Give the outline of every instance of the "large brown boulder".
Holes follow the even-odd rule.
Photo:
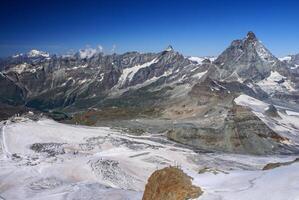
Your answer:
[[[173,167],[167,167],[160,170],[155,171],[150,177],[144,191],[143,200],[180,200],[193,199],[199,197],[203,192],[200,187],[194,186],[192,185],[191,178],[187,175],[180,169]]]

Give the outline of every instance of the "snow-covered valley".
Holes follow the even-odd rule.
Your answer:
[[[8,200],[13,199],[37,199],[41,200],[52,199],[124,199],[133,200],[142,199],[143,191],[148,178],[154,171],[170,165],[182,168],[184,172],[193,178],[193,184],[200,186],[204,192],[198,199],[205,200],[216,200],[221,199],[225,200],[256,199],[265,200],[272,199],[283,200],[288,199],[293,200],[299,198],[298,188],[299,184],[299,162],[289,165],[265,171],[261,170],[267,163],[293,161],[296,156],[258,156],[198,151],[170,141],[161,135],[145,134],[141,136],[134,136],[106,127],[92,127],[62,124],[46,118],[35,121],[26,118],[18,117],[13,120],[3,121],[1,125],[0,193],[0,199]]]

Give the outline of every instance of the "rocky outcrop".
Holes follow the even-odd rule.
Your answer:
[[[21,114],[25,113],[29,111],[29,109],[23,106],[14,106],[6,104],[0,103],[0,121],[5,120],[14,115],[23,115]]]
[[[235,81],[230,82],[217,81],[207,77],[201,79],[191,90],[188,95],[195,106],[190,103],[180,103],[185,106],[176,105],[169,110],[174,112],[170,112],[169,116],[176,116],[175,120],[183,116],[183,120],[176,122],[167,132],[168,139],[200,149],[222,151],[237,153],[264,154],[270,154],[280,152],[285,146],[281,144],[289,140],[282,137],[269,128],[263,121],[247,108],[234,104],[234,98],[243,93],[253,96],[261,100],[268,97],[262,93],[258,94],[251,88],[241,83]],[[270,116],[273,117],[273,109]],[[189,115],[185,112],[190,111]]]
[[[25,102],[26,91],[11,78],[7,76],[0,72],[0,103],[3,103],[13,105],[23,105]]]
[[[273,163],[269,163],[264,166],[262,170],[268,170],[283,166],[286,166],[292,164],[296,162],[299,162],[299,158],[296,158],[295,160],[287,162],[281,162]]]
[[[149,178],[145,188],[144,194],[142,200],[181,200],[194,199],[199,197],[203,192],[200,187],[194,186],[192,185],[191,178],[187,175],[180,169],[173,167],[168,167],[163,169],[155,171]]]
[[[284,62],[294,65],[294,67],[299,66],[299,54],[294,54],[296,55],[290,55],[283,58],[281,60]]]
[[[238,153],[263,154],[271,154],[283,151],[284,147],[281,143],[289,141],[287,138],[282,137],[273,131],[247,108],[240,106],[234,105],[230,108],[227,108],[223,121],[219,120],[218,121],[214,120],[208,127],[206,122],[204,125],[188,124],[176,124],[172,129],[167,132],[167,137],[170,139],[180,143],[195,147],[195,148],[224,151]],[[210,118],[217,117],[212,115]],[[201,120],[206,120],[208,119],[202,118]]]
[[[280,117],[275,106],[271,104],[272,105],[269,105],[265,112],[265,114],[271,117]]]
[[[289,140],[282,137],[269,128],[265,123],[254,114],[247,108],[240,106],[234,105],[230,111],[226,119],[225,128],[226,135],[230,135],[230,139],[232,143],[232,150],[236,152],[240,152],[258,154],[267,154],[276,153],[283,149],[281,143]]]

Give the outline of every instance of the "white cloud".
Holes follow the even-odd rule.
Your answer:
[[[112,46],[111,53],[115,53],[116,49],[116,45],[114,43]]]
[[[103,47],[100,45],[99,44],[96,48],[92,48],[89,44],[88,46],[87,44],[85,49],[81,49],[79,50],[80,56],[82,59],[85,58],[90,58],[96,54],[98,53],[102,53],[103,51]]]
[[[104,49],[102,45],[98,45],[97,48],[99,52],[103,52]]]

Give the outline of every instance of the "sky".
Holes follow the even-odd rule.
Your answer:
[[[152,52],[159,52],[171,44],[175,50],[187,56],[215,56],[220,54],[233,40],[245,37],[248,31],[253,31],[257,36],[274,55],[278,56],[299,53],[299,1],[293,0],[258,0],[171,0],[65,0],[1,0],[0,7],[0,58],[18,53],[26,52],[32,49],[37,49],[57,54],[61,54],[89,47],[95,48],[101,45],[105,53],[123,53],[129,51]]]

